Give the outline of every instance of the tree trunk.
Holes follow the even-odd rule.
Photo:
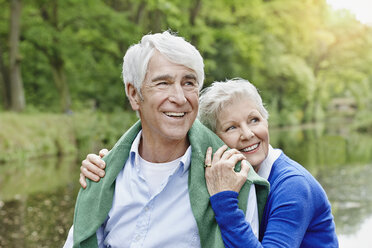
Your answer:
[[[161,25],[163,21],[163,14],[161,10],[157,9],[148,12],[148,19],[149,21],[148,26],[148,30],[150,30],[154,33],[157,33],[162,31],[162,25]]]
[[[10,109],[11,103],[11,99],[9,75],[9,69],[5,64],[4,62],[3,49],[0,42],[0,87],[1,95],[3,103],[4,109]]]
[[[69,113],[71,110],[71,99],[68,85],[66,79],[65,73],[64,70],[63,62],[61,59],[60,61],[56,61],[52,62],[52,69],[54,81],[58,90],[60,94],[60,104],[61,110],[65,113]]]
[[[189,20],[190,26],[194,27],[196,24],[196,18],[201,8],[201,0],[197,0],[193,3],[195,4],[190,8],[190,13]],[[191,38],[191,44],[195,45],[196,47],[197,43],[197,38],[196,34],[192,33]]]
[[[60,96],[60,105],[61,111],[68,114],[71,110],[71,99],[68,85],[64,68],[64,61],[63,56],[61,50],[59,38],[57,36],[53,36],[53,47],[43,47],[36,43],[33,45],[40,50],[47,56],[50,63],[54,82]],[[59,9],[58,2],[58,0],[50,1],[50,4],[45,3],[45,4],[40,6],[41,12],[41,17],[54,28],[55,31],[60,32],[59,27]]]
[[[140,21],[142,18],[146,5],[145,1],[141,1],[138,6],[136,13],[134,16],[134,21],[138,26],[140,23]]]
[[[201,8],[201,0],[196,0],[194,5],[190,8],[190,14],[189,21],[191,26],[195,26],[196,22],[195,24],[196,18]]]
[[[12,0],[11,5],[10,33],[10,53],[9,55],[10,59],[9,70],[11,98],[11,110],[21,112],[25,107],[25,100],[24,91],[21,73],[21,61],[19,51],[20,30],[21,8],[21,0]]]

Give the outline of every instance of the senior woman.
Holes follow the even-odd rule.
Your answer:
[[[251,226],[245,219],[243,212],[238,209],[238,192],[227,190],[232,188],[236,183],[236,177],[231,176],[234,165],[229,161],[225,151],[227,147],[223,146],[212,155],[212,150],[208,149],[205,161],[206,166],[205,174],[208,190],[211,196],[210,201],[226,247],[338,247],[338,243],[330,204],[322,187],[310,173],[302,166],[285,155],[283,151],[272,148],[269,142],[268,113],[256,88],[246,80],[240,79],[235,79],[224,82],[216,82],[202,92],[200,100],[199,118],[201,122],[217,134],[229,147],[234,148],[241,152],[250,163],[258,174],[269,181],[271,187],[261,223],[259,240],[254,236]],[[82,169],[81,179],[84,179],[84,175],[94,180],[98,179],[87,170]],[[95,160],[90,163],[97,164]]]

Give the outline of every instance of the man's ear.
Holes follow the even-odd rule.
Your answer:
[[[127,96],[131,105],[131,106],[134,111],[138,111],[139,109],[139,103],[141,100],[141,98],[137,90],[133,85],[134,84],[129,83],[127,85],[126,83],[126,88]]]

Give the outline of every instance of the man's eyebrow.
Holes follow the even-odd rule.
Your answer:
[[[184,76],[184,78],[189,79],[197,80],[196,76],[193,74],[188,74]]]
[[[173,77],[167,74],[165,75],[161,75],[156,77],[151,80],[152,82],[164,80],[172,80],[173,78]]]
[[[174,79],[171,75],[167,74],[163,75],[161,75],[156,77],[151,80],[153,82],[164,80],[172,80]],[[195,75],[193,74],[187,74],[182,78],[187,79],[192,79],[196,81],[197,79]]]

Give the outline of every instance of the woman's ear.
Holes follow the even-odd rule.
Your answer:
[[[140,106],[139,104],[141,100],[141,98],[137,90],[133,85],[134,84],[129,83],[127,85],[126,83],[126,88],[127,96],[131,105],[131,106],[134,111],[138,111]]]

